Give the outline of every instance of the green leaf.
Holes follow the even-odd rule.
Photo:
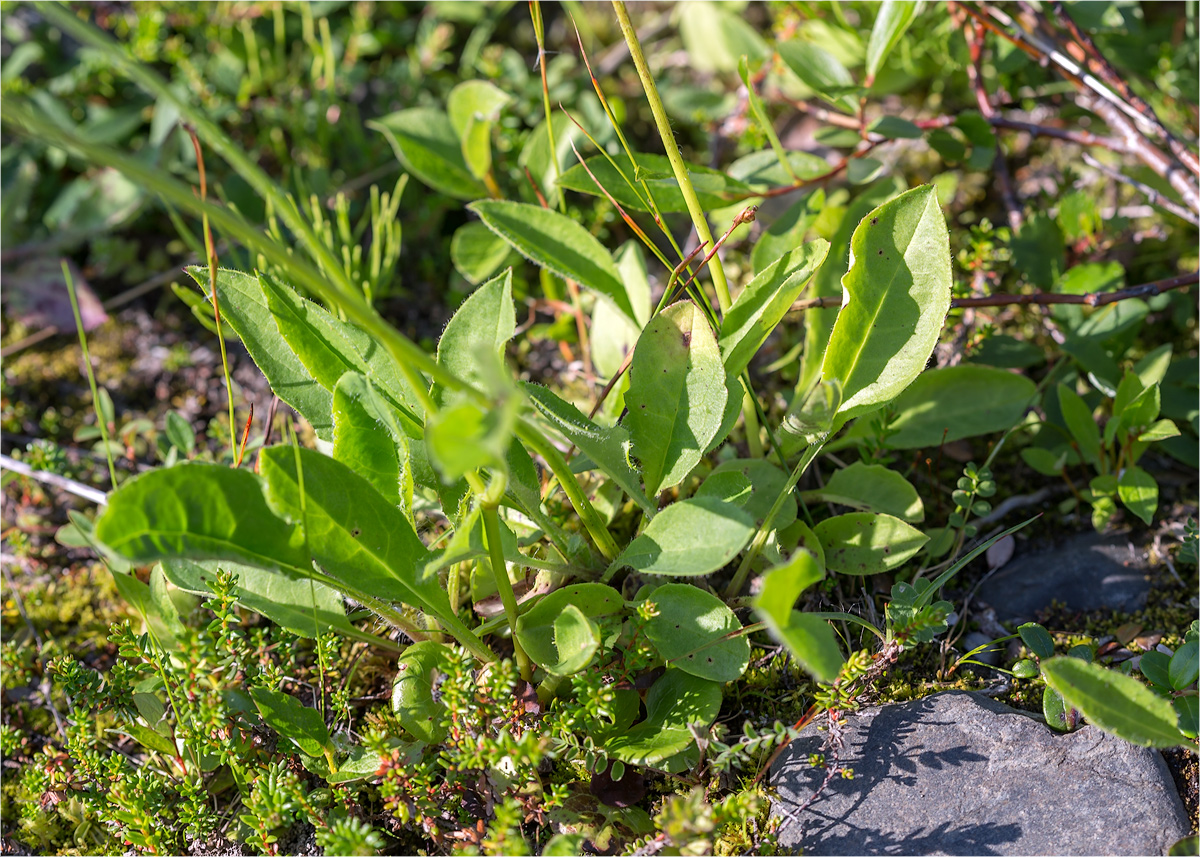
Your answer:
[[[190,423],[176,411],[169,411],[166,416],[165,433],[169,442],[184,454],[190,454],[194,451],[196,444],[195,433]]]
[[[696,576],[710,573],[722,567],[736,557],[754,533],[754,521],[746,512],[734,505],[709,497],[696,497],[669,505],[650,521],[643,532],[626,547],[616,562],[646,573],[674,576]]]
[[[499,116],[500,110],[512,101],[512,97],[488,81],[480,80],[470,80],[457,84],[447,96],[447,112],[452,127],[460,138],[463,159],[474,177],[481,179],[491,169],[491,126]]]
[[[825,573],[816,557],[802,548],[795,551],[787,562],[772,569],[764,576],[761,590],[754,602],[755,611],[773,637],[783,644],[805,669],[819,681],[827,683],[835,680],[844,661],[833,632],[826,620],[792,609],[803,591],[824,578]]]
[[[260,614],[296,635],[310,639],[332,630],[350,638],[368,641],[375,645],[391,648],[396,646],[392,642],[360,630],[347,619],[341,594],[324,584],[308,579],[300,579],[261,568],[228,560],[193,560],[181,558],[168,558],[161,561],[167,579],[178,588],[199,595],[210,595],[219,569],[237,574],[237,604]]]
[[[1151,351],[1135,364],[1134,370],[1143,388],[1162,383],[1170,366],[1173,347],[1169,342]]]
[[[179,754],[179,750],[171,740],[148,727],[135,723],[124,723],[119,729],[107,730],[118,734],[126,734],[147,749],[160,753],[169,758],[174,758]]]
[[[859,224],[851,241],[852,265],[842,282],[848,299],[838,316],[822,364],[822,380],[839,380],[844,391],[839,415],[843,420],[874,410],[892,400],[921,373],[938,339],[949,306],[951,277],[947,231],[933,186],[925,186],[907,192],[876,209]]]
[[[1143,653],[1140,657],[1140,671],[1150,682],[1158,686],[1165,691],[1172,688],[1169,668],[1171,657],[1157,650],[1152,650]]]
[[[616,166],[603,154],[586,158],[585,165],[577,165],[563,173],[559,179],[559,187],[594,196],[602,196],[603,192],[595,185],[597,180],[626,211],[650,211],[649,204],[640,196],[648,190],[660,212],[667,213],[687,211],[687,205],[677,183],[669,159],[664,155],[636,153],[632,164],[626,154],[611,156]],[[720,172],[688,162],[686,166],[701,206],[705,211],[720,208],[753,195],[749,186]],[[637,188],[636,193],[628,183],[633,182]]]
[[[751,257],[752,268],[756,276],[785,254],[800,246],[825,204],[825,189],[819,188],[813,192],[804,195],[765,229],[754,246]]]
[[[376,389],[396,410],[402,425],[410,436],[420,437],[421,422],[417,398],[393,359],[374,337],[352,324],[341,321],[315,303],[299,296],[293,289],[278,282],[263,273],[259,278],[272,316],[282,337],[314,379],[331,393],[347,370],[358,372],[370,378]]]
[[[920,127],[913,123],[900,117],[892,115],[883,115],[867,126],[869,131],[880,134],[890,139],[918,139],[925,133]]]
[[[881,4],[869,38],[866,53],[866,78],[868,82],[873,81],[881,68],[885,59],[898,42],[910,25],[916,14],[917,3],[906,0],[885,0]]]
[[[348,592],[368,593],[372,598],[401,602],[433,614],[443,621],[450,614],[448,598],[435,577],[424,577],[423,568],[430,556],[403,513],[380,495],[367,480],[339,462],[313,451],[286,446],[264,448],[260,460],[272,507],[305,528],[312,558],[323,567],[327,576]],[[303,472],[303,488],[297,473],[297,455]]]
[[[765,459],[730,459],[717,466],[697,491],[697,496],[712,496],[712,488],[706,488],[710,481],[724,477],[728,474],[740,474],[748,480],[752,488],[750,498],[737,504],[758,523],[762,523],[778,496],[785,491],[789,475]],[[772,528],[781,530],[791,525],[796,518],[797,504],[790,492],[772,523]]]
[[[379,493],[389,502],[411,512],[413,505],[413,481],[409,456],[408,438],[400,428],[392,410],[365,375],[355,372],[345,372],[334,389],[333,408],[334,427],[333,457],[367,478]]]
[[[829,570],[845,574],[868,575],[890,570],[901,565],[918,552],[929,538],[897,518],[888,515],[857,512],[838,516],[818,523],[814,530],[824,549],[826,566]]]
[[[729,607],[717,597],[691,584],[671,583],[658,587],[648,597],[659,609],[644,627],[647,637],[667,664],[693,675],[721,683],[734,681],[743,674],[749,662],[750,644],[745,634],[740,633],[743,627]]]
[[[617,253],[618,272],[623,282],[636,318],[632,320],[617,310],[611,302],[602,300],[596,301],[593,311],[590,338],[593,361],[599,376],[610,379],[620,368],[626,354],[634,348],[643,326],[651,318],[650,289],[644,256],[640,245],[628,240]]]
[[[486,226],[505,240],[525,257],[559,276],[570,279],[612,301],[620,311],[632,320],[635,314],[616,267],[610,255],[600,242],[577,221],[556,211],[529,204],[502,200],[482,200],[467,207],[477,214]]]
[[[473,385],[486,388],[495,378],[497,367],[501,365],[506,344],[515,333],[516,321],[512,295],[512,271],[507,269],[503,274],[492,279],[480,287],[465,300],[449,321],[438,343],[437,363],[459,378]],[[433,398],[441,404],[447,401],[444,389],[435,384],[433,388]]]
[[[697,490],[695,496],[703,497],[707,496],[714,497],[742,508],[752,496],[752,485],[747,476],[737,471],[727,471],[719,474],[710,474]]]
[[[1187,737],[1195,739],[1200,731],[1200,698],[1195,695],[1186,695],[1175,697],[1172,703],[1178,717],[1179,730]],[[1193,845],[1193,854],[1196,849]]]
[[[630,368],[630,385],[624,399],[629,412],[623,423],[630,435],[633,451],[641,465],[648,497],[680,483],[699,461],[720,428],[727,397],[726,377],[715,338],[703,314],[688,300],[671,305],[648,324],[639,339]]]
[[[281,336],[269,309],[263,287],[257,277],[229,269],[218,269],[217,294],[222,318],[237,334],[275,393],[310,423],[319,438],[328,442],[332,438],[331,390],[323,387],[317,382]],[[205,267],[193,266],[185,269],[205,293],[209,295],[209,270]]]
[[[506,261],[512,254],[512,249],[505,240],[488,229],[483,223],[472,221],[461,226],[454,233],[450,247],[451,260],[456,270],[472,285],[477,285],[493,275]]]
[[[856,462],[843,469],[836,471],[823,488],[802,492],[802,498],[807,502],[831,502],[859,509],[889,514],[907,522],[918,522],[924,520],[924,508],[914,486],[899,473],[881,465],[868,465],[861,462]]]
[[[250,693],[264,722],[281,736],[287,738],[304,754],[315,757],[334,751],[330,736],[320,711],[306,707],[296,698],[284,693],[263,687],[252,687]]]
[[[582,583],[561,588],[547,595],[517,620],[516,635],[530,658],[549,673],[562,676],[571,675],[587,667],[602,641],[595,619],[616,614],[624,609],[624,601],[615,589],[600,583]],[[560,618],[565,614],[570,614],[566,620]]]
[[[1160,410],[1160,389],[1158,385],[1154,385],[1145,389],[1126,406],[1119,416],[1118,432],[1130,431],[1151,425],[1158,417]]]
[[[1094,465],[1098,464],[1101,451],[1100,432],[1091,410],[1079,395],[1064,384],[1058,384],[1058,400],[1065,422],[1085,461]]]
[[[638,474],[628,462],[628,433],[622,426],[603,428],[592,422],[573,405],[562,400],[547,388],[527,382],[523,388],[538,411],[548,424],[575,445],[647,512],[652,514],[657,509],[644,494]]]
[[[447,482],[455,482],[467,473],[482,468],[505,469],[520,402],[512,397],[500,404],[486,409],[472,401],[460,400],[442,409],[428,423],[426,429],[426,446],[430,459]]]
[[[1054,655],[1054,642],[1044,627],[1035,623],[1025,623],[1018,628],[1018,633],[1025,645],[1040,660],[1046,660]]]
[[[957,366],[924,372],[896,398],[893,407],[897,416],[888,426],[896,432],[885,439],[885,444],[892,449],[909,449],[940,446],[942,443],[1006,430],[1019,420],[1037,392],[1034,383],[1023,376],[999,369],[969,364]]]
[[[440,742],[446,733],[446,725],[442,718],[444,706],[432,697],[436,674],[448,672],[451,652],[443,644],[430,641],[422,641],[409,646],[398,659],[397,672],[392,691],[392,709],[401,726],[417,740],[431,745]]]
[[[771,51],[754,25],[737,13],[714,3],[698,3],[688,9],[688,14],[680,16],[679,28],[683,43],[688,55],[690,67],[699,72],[720,72],[737,70],[740,56],[749,55],[752,59],[761,60],[769,58]]]
[[[1174,690],[1183,690],[1196,682],[1200,674],[1200,644],[1194,639],[1183,643],[1171,658],[1168,670],[1170,685]]]
[[[821,367],[831,334],[840,311],[840,302],[844,297],[841,281],[849,266],[849,251],[852,234],[863,217],[880,204],[904,191],[906,185],[897,176],[889,176],[876,182],[861,192],[844,210],[834,206],[825,206],[817,222],[818,234],[828,234],[819,227],[827,220],[826,229],[835,229],[834,234],[829,239],[832,250],[815,276],[808,292],[810,298],[839,298],[839,306],[813,308],[805,311],[805,328],[804,351],[796,391],[802,396],[819,380]]]
[[[719,713],[722,696],[719,684],[689,674],[677,669],[668,669],[649,690],[646,696],[647,717],[625,733],[609,740],[604,748],[607,754],[628,764],[651,765],[661,762],[689,747],[694,740],[688,727],[693,724],[706,728]]]
[[[1077,709],[1092,723],[1101,729],[1139,746],[1168,747],[1185,744],[1187,739],[1180,732],[1176,713],[1169,701],[1160,697],[1137,680],[1099,665],[1068,657],[1056,657],[1041,663],[1042,673],[1048,685],[1061,694],[1066,701]]]
[[[308,562],[301,530],[277,516],[267,505],[263,480],[248,471],[207,463],[187,462],[168,469],[153,470],[125,482],[109,496],[109,504],[96,525],[96,537],[116,553],[139,563],[174,557],[241,561],[261,568],[280,569],[301,575]]]
[[[723,319],[720,331],[720,354],[727,373],[732,376],[740,375],[824,261],[829,248],[828,241],[817,239],[780,256],[751,281],[737,297]]]
[[[1174,437],[1180,436],[1180,431],[1174,422],[1169,419],[1163,419],[1155,422],[1144,432],[1137,437],[1137,440],[1141,442],[1155,442],[1165,440]]]
[[[1151,523],[1158,504],[1158,486],[1154,478],[1142,468],[1135,466],[1128,466],[1118,479],[1117,493],[1123,504],[1131,511],[1147,524]]]
[[[776,50],[787,66],[811,89],[819,96],[847,112],[853,113],[857,112],[857,100],[852,95],[843,93],[843,88],[855,86],[854,79],[840,61],[832,54],[815,43],[797,39],[776,44]]]
[[[449,117],[439,109],[428,107],[416,107],[396,112],[377,120],[368,121],[368,127],[384,133],[405,170],[435,190],[452,197],[464,200],[474,199],[488,195],[485,186],[474,176],[464,160],[462,143]]]

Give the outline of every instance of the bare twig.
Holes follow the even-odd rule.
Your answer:
[[[28,465],[0,453],[0,469],[5,469],[53,486],[102,506],[107,504],[107,498],[104,492],[65,477],[50,472],[35,470]]]
[[[1050,5],[1058,21],[1066,26],[1071,35],[1089,57],[1088,67],[1114,89],[1130,105],[1157,128],[1158,136],[1164,140],[1172,153],[1195,174],[1200,176],[1200,159],[1169,131],[1150,105],[1135,93],[1101,53],[1089,35],[1081,29],[1071,17],[1063,3],[1055,0]]]
[[[982,64],[984,43],[984,28],[975,21],[967,21],[964,27],[964,32],[968,45],[971,63],[967,70],[969,80],[973,87],[981,114],[990,122],[996,114],[985,87]],[[1004,150],[997,138],[995,145],[994,163],[997,180],[1010,227],[1015,232],[1019,231],[1023,224],[1023,210],[1014,190],[1007,166]]]
[[[1033,293],[1021,295],[999,294],[980,297],[954,298],[951,302],[951,308],[980,307],[996,307],[1014,305],[1038,305],[1073,304],[1097,307],[1133,298],[1152,297],[1159,294],[1193,285],[1200,281],[1200,271],[1143,284],[1114,292],[1079,294]],[[795,301],[789,311],[793,312],[816,308],[841,306],[842,296],[828,296]]]
[[[1150,203],[1194,225],[1200,226],[1200,218],[1194,213],[1167,198],[1151,187],[1126,175],[1115,169],[1101,162],[1086,152],[1082,155],[1083,162],[1116,181],[1134,188],[1144,195]]]

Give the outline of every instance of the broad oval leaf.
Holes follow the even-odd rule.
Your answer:
[[[451,241],[450,256],[455,269],[472,285],[477,285],[493,275],[505,262],[513,253],[509,244],[481,223],[472,221],[461,226],[455,231]]]
[[[1170,701],[1159,696],[1137,680],[1110,669],[1072,657],[1056,657],[1041,663],[1041,671],[1047,683],[1096,726],[1134,744],[1151,747],[1168,747],[1185,744],[1187,740],[1179,730],[1177,714]]]
[[[647,717],[624,734],[610,739],[604,747],[607,754],[628,764],[653,765],[663,761],[689,747],[694,740],[688,726],[694,724],[706,728],[719,713],[722,696],[720,684],[694,676],[677,669],[668,669],[649,690],[646,697]]]
[[[284,693],[259,686],[250,689],[250,694],[264,722],[282,736],[288,739],[306,755],[314,757],[333,752],[333,744],[321,713],[315,709],[306,707],[296,698]]]
[[[401,602],[426,611],[445,621],[452,616],[448,599],[436,578],[423,575],[428,552],[403,513],[384,499],[368,482],[343,464],[314,451],[276,445],[263,450],[260,460],[272,507],[305,528],[312,558],[323,567],[327,575],[350,593],[362,593],[377,599]],[[297,456],[303,473],[303,485],[297,471]]]
[[[450,652],[445,645],[431,641],[422,641],[409,646],[399,658],[392,693],[392,709],[402,727],[418,740],[431,744],[439,742],[446,734],[446,725],[440,715],[446,710],[433,696],[437,672],[447,672]]]
[[[1146,524],[1151,523],[1158,504],[1158,486],[1154,477],[1140,467],[1128,466],[1120,475],[1117,488],[1118,494],[1123,504]]]
[[[704,316],[690,301],[679,301],[650,321],[639,339],[630,368],[630,386],[624,397],[629,412],[623,423],[629,432],[633,450],[641,466],[648,497],[681,482],[699,461],[720,428],[728,394],[726,378],[715,337]]]
[[[923,186],[904,193],[874,210],[861,221],[851,240],[851,267],[843,279],[843,305],[835,323],[822,364],[822,380],[839,380],[843,393],[839,416],[844,420],[876,409],[895,398],[921,373],[936,343],[949,308],[952,281],[948,239],[945,222],[933,186]]]
[[[631,163],[626,154],[612,155],[612,162],[605,155],[596,155],[586,159],[584,165],[576,165],[562,174],[558,181],[559,187],[595,196],[604,195],[595,182],[599,182],[625,210],[649,211],[650,207],[644,196],[647,188],[659,211],[665,213],[687,211],[687,206],[668,158],[664,155],[635,153],[635,163]],[[694,164],[686,164],[701,206],[705,211],[720,208],[752,195],[751,187],[718,171]],[[630,188],[630,182],[634,183],[637,189]]]
[[[697,496],[709,495],[713,489],[705,489],[709,481],[733,473],[740,474],[750,482],[752,490],[749,498],[737,504],[761,525],[779,495],[787,486],[788,474],[767,460],[760,459],[732,459],[717,466],[697,491]],[[789,493],[772,522],[772,527],[781,530],[791,525],[796,520],[797,508],[795,497]]]
[[[280,569],[303,576],[308,561],[300,528],[281,518],[267,505],[263,479],[249,472],[209,463],[187,462],[168,469],[153,470],[127,481],[109,495],[109,503],[96,525],[95,537],[118,554],[138,563],[176,557],[195,559],[235,560],[262,568]]]
[[[834,55],[812,42],[796,39],[792,39],[776,44],[777,52],[787,66],[811,89],[819,96],[849,112],[855,112],[857,99],[843,90],[854,86],[854,79],[843,65]]]
[[[914,486],[899,473],[881,465],[868,465],[861,462],[856,462],[832,474],[824,488],[802,492],[803,499],[807,502],[829,502],[853,507],[858,509],[888,514],[908,522],[918,522],[924,519],[923,504]]]
[[[1200,644],[1194,638],[1184,643],[1171,658],[1168,669],[1170,685],[1174,690],[1182,690],[1196,682],[1200,671]]]
[[[1054,656],[1054,642],[1048,631],[1039,624],[1030,622],[1022,625],[1017,629],[1020,637],[1029,650],[1040,660],[1046,660]]]
[[[927,536],[897,518],[888,515],[857,512],[838,516],[818,523],[814,530],[823,547],[826,565],[829,570],[845,574],[867,575],[888,571],[901,565],[918,552],[928,540]]]
[[[782,255],[769,265],[742,290],[723,319],[720,331],[720,350],[727,374],[740,375],[823,263],[830,245],[823,239],[817,239]]]
[[[626,547],[616,562],[646,573],[674,576],[698,576],[716,571],[737,556],[754,532],[754,520],[741,508],[713,497],[694,497],[668,506],[650,521],[643,532]]]
[[[447,111],[450,122],[460,139],[464,161],[474,176],[481,179],[491,169],[491,126],[498,117],[501,109],[512,100],[511,96],[488,81],[482,80],[469,80],[456,85],[447,96]]]
[[[657,606],[657,612],[644,627],[647,637],[668,665],[699,677],[722,683],[733,681],[741,676],[749,663],[750,645],[741,623],[727,605],[714,595],[690,584],[672,583],[658,587],[648,597]]]
[[[624,601],[613,587],[598,583],[583,583],[564,587],[547,595],[517,620],[516,634],[527,653],[538,665],[555,675],[570,675],[587,667],[601,642],[598,629],[593,619],[618,613],[624,608]],[[569,612],[569,619],[560,619]]]
[[[486,226],[505,240],[528,259],[562,277],[570,279],[612,301],[621,312],[631,320],[635,318],[634,311],[611,256],[599,241],[578,222],[556,211],[529,204],[503,200],[482,200],[467,206],[478,215]]]
[[[895,431],[884,440],[887,446],[894,449],[911,449],[937,446],[945,442],[1006,430],[1018,421],[1037,393],[1035,384],[1023,376],[999,369],[970,364],[926,371],[897,397],[893,405],[897,417],[888,427]]]
[[[256,276],[228,269],[218,269],[216,291],[223,321],[232,327],[276,394],[309,422],[320,439],[327,441],[332,440],[331,391],[318,383],[282,337],[269,309],[263,287]],[[200,266],[193,266],[185,269],[207,295],[211,294],[208,268]]]
[[[1086,461],[1093,464],[1098,463],[1101,452],[1100,432],[1091,410],[1079,395],[1065,384],[1059,384],[1057,391],[1059,405],[1065,422]]]
[[[368,127],[383,133],[391,145],[398,159],[408,172],[433,189],[452,197],[465,200],[487,196],[486,186],[474,176],[464,160],[461,142],[449,117],[441,110],[429,107],[418,107],[399,111],[367,123]]]

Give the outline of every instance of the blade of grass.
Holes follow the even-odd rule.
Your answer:
[[[108,436],[106,421],[99,407],[98,391],[88,349],[85,330],[82,321],[74,281],[65,258],[61,264],[80,342],[87,377],[91,393],[93,406],[105,451],[112,489],[118,488],[114,462]]]

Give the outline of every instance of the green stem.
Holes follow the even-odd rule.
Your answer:
[[[532,665],[517,636],[516,627],[518,616],[518,607],[508,574],[502,546],[497,506],[486,502],[482,507],[482,515],[493,575],[502,604],[511,629],[514,654],[522,679],[528,682],[532,677]]]
[[[670,122],[645,58],[638,38],[623,0],[613,0],[613,6],[645,92],[667,155],[699,238],[705,246],[711,247],[714,243],[709,226],[670,126]],[[729,309],[731,302],[728,286],[720,258],[714,255],[710,263],[711,274],[722,314]]]
[[[560,484],[584,526],[603,555],[610,563],[621,552],[608,530],[603,519],[588,500],[582,487],[559,450],[544,437],[536,427],[522,422],[517,425],[516,434],[525,445],[543,458]]]
[[[106,421],[99,406],[98,391],[92,367],[84,329],[79,308],[75,286],[67,263],[64,259],[61,264],[81,346],[85,369],[92,397],[93,406],[104,447],[113,491],[117,488],[117,482],[114,462],[108,436]]]
[[[835,426],[832,430],[811,443],[793,470],[785,486],[780,492],[745,554],[734,576],[724,593],[726,599],[736,596],[744,586],[750,572],[751,567],[765,545],[771,531],[773,522],[782,508],[785,499],[791,493],[798,481],[824,445],[825,440],[841,426]]]

